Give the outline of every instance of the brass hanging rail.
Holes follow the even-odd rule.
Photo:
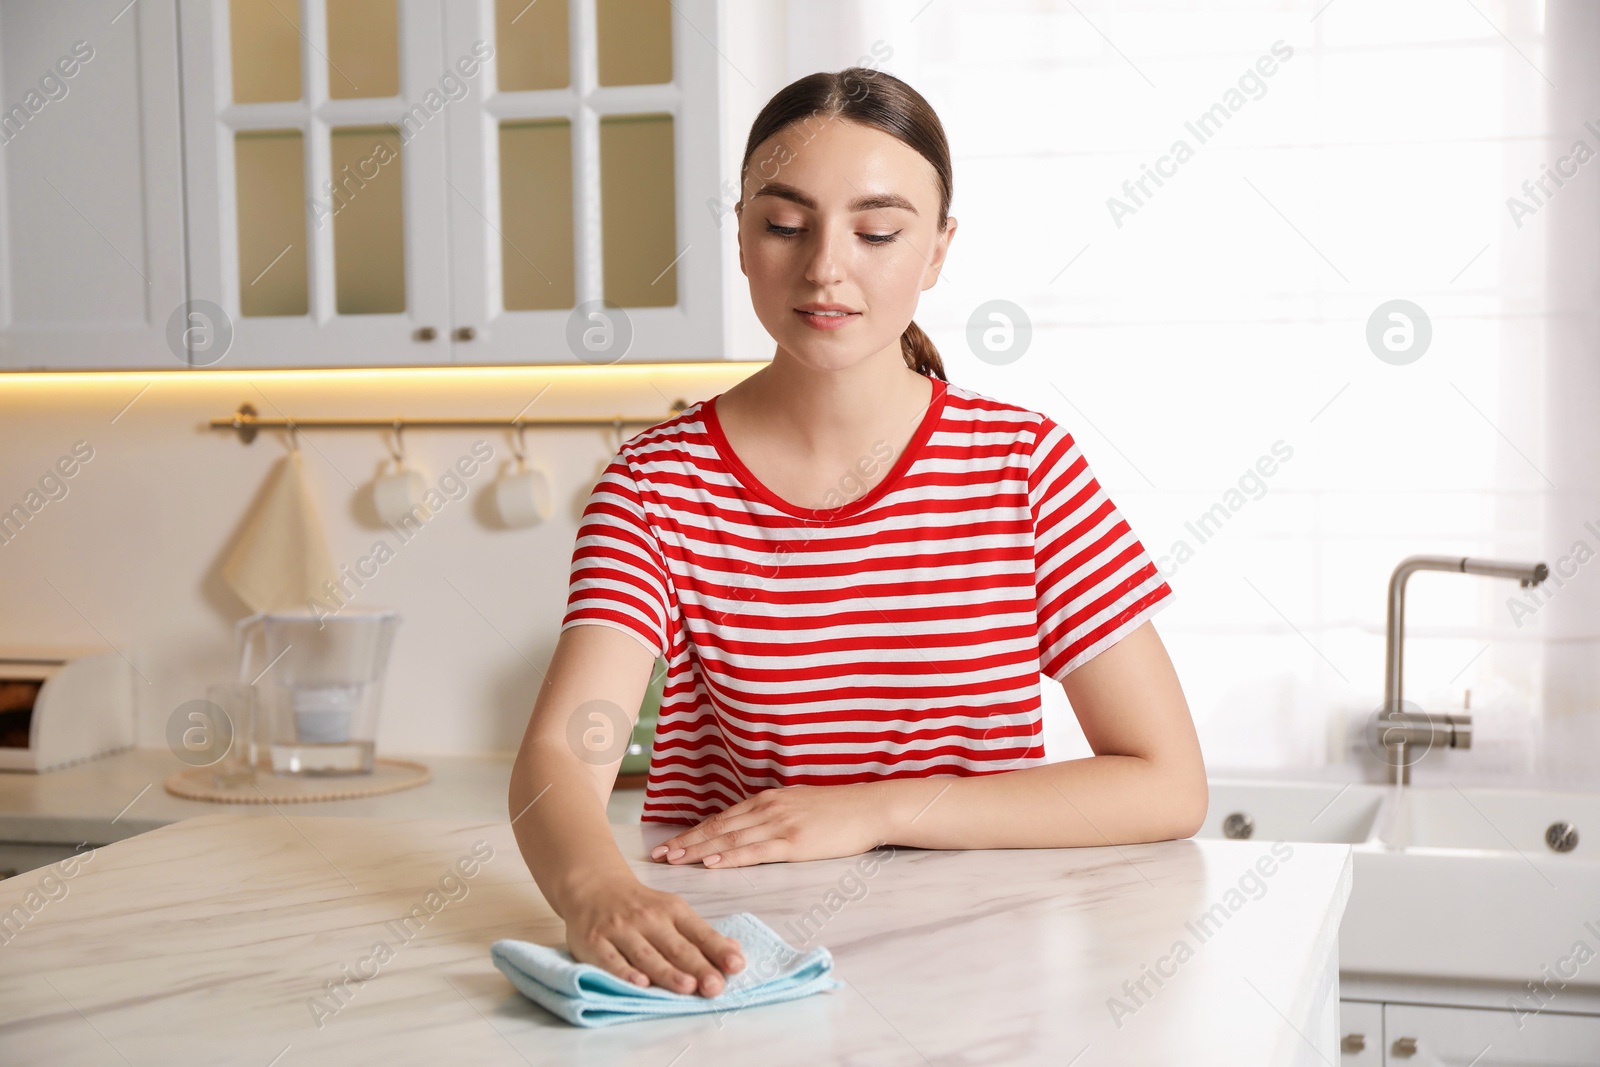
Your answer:
[[[398,432],[411,427],[449,428],[498,427],[517,429],[524,427],[575,427],[610,426],[619,429],[626,424],[654,425],[664,419],[652,417],[625,418],[621,415],[559,418],[549,417],[524,418],[472,417],[361,417],[327,418],[261,417],[247,401],[233,415],[209,420],[209,429],[235,431],[244,445],[252,443],[260,429],[392,429]],[[681,398],[672,403],[672,413],[683,412],[689,405]]]

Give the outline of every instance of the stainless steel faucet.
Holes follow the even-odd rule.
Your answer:
[[[1548,568],[1544,562],[1533,564],[1444,556],[1411,556],[1401,561],[1392,574],[1388,592],[1384,702],[1372,726],[1375,741],[1385,750],[1391,784],[1410,784],[1410,765],[1419,757],[1412,754],[1411,745],[1425,745],[1424,753],[1437,744],[1458,748],[1471,748],[1472,716],[1465,714],[1430,715],[1421,711],[1405,711],[1402,696],[1405,589],[1409,576],[1419,570],[1446,571],[1516,579],[1524,588],[1541,583],[1548,577]]]

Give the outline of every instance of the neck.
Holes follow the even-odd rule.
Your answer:
[[[933,394],[933,381],[906,366],[897,341],[893,347],[849,367],[836,370],[819,370],[807,366],[778,347],[772,363],[746,381],[756,386],[755,396],[770,425],[806,453],[819,458],[859,449],[862,440],[898,430],[907,422],[913,423],[924,414]]]

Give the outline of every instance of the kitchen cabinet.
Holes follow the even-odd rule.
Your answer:
[[[1339,1067],[1384,1067],[1384,1021],[1382,1004],[1353,1001],[1341,1001],[1339,1008],[1340,1024]]]
[[[1386,1067],[1459,1067],[1470,1063],[1477,1067],[1591,1067],[1600,1061],[1600,1017],[1565,1014],[1549,1011],[1523,1013],[1505,1010],[1451,1008],[1398,1004],[1383,1005]]]
[[[731,359],[724,324],[724,276],[737,270],[737,254],[724,251],[725,226],[734,218],[721,180],[720,82],[731,68],[716,47],[719,5],[715,0],[549,3],[528,7],[526,0],[497,0],[491,25],[488,5],[443,2],[445,53],[453,64],[484,41],[495,42],[499,90],[489,97],[471,96],[448,109],[452,329],[473,339],[453,344],[457,363],[575,363],[606,367],[624,358],[631,362]]]
[[[0,881],[34,870],[64,861],[73,856],[81,854],[85,849],[95,847],[86,844],[46,843],[35,843],[0,841]]]
[[[1565,813],[1593,799],[1591,795],[1510,791],[1472,795],[1472,791],[1411,786],[1395,795],[1376,823],[1395,838],[1422,827],[1440,847],[1395,846],[1380,839],[1356,848],[1355,888],[1341,930],[1342,996],[1384,1009],[1383,1062],[1391,1067],[1448,1063],[1454,1066],[1600,1064],[1600,990],[1594,979],[1594,902],[1600,898],[1600,867],[1580,852],[1559,855],[1540,841],[1551,819],[1523,817],[1527,830],[1491,804],[1517,802],[1540,817],[1547,806]],[[1489,824],[1532,837],[1544,855],[1532,851],[1517,838],[1496,836],[1494,841],[1446,836],[1457,827],[1470,834]],[[1421,819],[1420,813],[1436,811],[1451,797],[1467,820]],[[1549,981],[1544,1012],[1533,993]],[[1353,1032],[1345,1002],[1342,1035]],[[1423,909],[1397,906],[1411,900],[1428,901]],[[1526,1004],[1527,1013],[1511,1011],[1510,1003]]]
[[[1537,1001],[1522,996],[1530,1010],[1522,1011],[1345,1000],[1340,1002],[1340,1067],[1528,1067],[1591,1067],[1600,1062],[1600,1016],[1534,1009]]]
[[[169,342],[168,325],[186,297],[176,0],[144,0],[124,8],[98,0],[0,0],[0,370],[182,368],[184,347]]]
[[[386,3],[209,1],[182,4],[186,172],[192,300],[226,322],[232,341],[225,355],[196,351],[193,363],[220,367],[402,365],[451,362],[445,117],[399,127],[398,120],[412,101],[423,101],[441,75],[440,0],[392,0]],[[362,31],[342,25],[348,17],[367,21]],[[484,72],[479,68],[471,82],[480,98]]]
[[[144,0],[103,31],[103,5],[0,0],[1,73],[9,102],[79,36],[95,37],[93,98],[88,79],[29,121],[1,176],[0,368],[188,368],[581,364],[727,359],[722,293],[731,258],[725,253],[720,166],[718,0],[275,0]]]
[[[330,5],[327,0],[301,0],[299,7],[258,0],[183,3],[183,57],[192,296],[221,308],[234,334],[225,366],[512,364],[587,364],[722,358],[722,245],[716,216],[699,205],[718,188],[716,0],[581,0],[531,5],[522,0],[367,0]]]

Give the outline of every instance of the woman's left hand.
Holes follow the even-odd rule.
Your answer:
[[[879,834],[882,804],[871,783],[826,786],[796,786],[767,789],[732,806],[658,845],[651,853],[652,860],[678,865],[700,862],[714,868],[746,866],[769,862],[789,862],[860,855],[884,843]]]

